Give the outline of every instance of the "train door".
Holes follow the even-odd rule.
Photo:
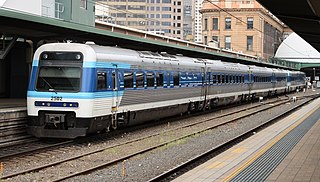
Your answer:
[[[117,65],[114,65],[114,68],[112,70],[112,103],[111,107],[112,106],[111,110],[112,114],[112,128],[115,129],[116,129],[118,124],[117,123],[117,115],[120,99],[119,91],[120,85],[119,78],[119,72],[117,68]]]
[[[207,69],[206,67],[202,67],[201,70],[201,80],[202,84],[201,89],[201,101],[203,101],[203,104],[202,109],[206,108],[207,106],[207,102],[208,86],[209,84],[208,83],[209,79],[208,81],[207,76],[208,78],[207,73],[208,75]]]
[[[247,85],[248,83],[249,97],[252,93],[252,92],[254,81],[254,76],[252,70],[249,70],[248,75],[248,81]]]

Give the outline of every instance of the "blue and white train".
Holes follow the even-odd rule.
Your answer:
[[[305,74],[301,72],[223,62],[214,60],[200,59],[162,53],[160,54],[152,52],[131,50],[114,47],[107,47],[90,44],[64,43],[53,43],[41,46],[35,53],[32,67],[32,71],[27,96],[27,104],[29,120],[28,127],[28,132],[38,137],[73,138],[104,130],[115,129],[120,126],[128,126],[184,113],[207,109],[213,107],[251,99],[258,96],[268,96],[293,91],[305,86]]]

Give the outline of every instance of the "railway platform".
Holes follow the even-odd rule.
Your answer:
[[[203,164],[191,170],[175,179],[174,182],[188,182],[195,181],[199,182],[226,181],[266,181],[270,182],[287,181],[320,181],[320,97],[285,118],[263,130],[234,146]]]

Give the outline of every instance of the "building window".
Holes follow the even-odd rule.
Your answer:
[[[229,17],[227,18],[225,18],[225,28],[226,30],[230,30],[231,28],[231,18]]]
[[[80,0],[80,8],[88,9],[87,8],[87,0]]]
[[[225,49],[231,49],[231,36],[225,36]]]
[[[213,18],[213,30],[218,30],[218,18]]]
[[[207,36],[204,36],[204,44],[207,45]]]
[[[218,48],[219,47],[220,47],[219,41],[219,37],[217,36],[212,36],[212,41],[216,41],[215,42]]]
[[[204,30],[208,30],[208,19],[204,19]]]
[[[253,29],[253,18],[251,17],[249,18],[247,18],[247,29]]]
[[[247,50],[249,51],[253,51],[253,36],[247,36]]]

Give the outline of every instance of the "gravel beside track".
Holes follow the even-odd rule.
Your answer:
[[[254,115],[248,119],[239,122],[235,124],[228,124],[217,128],[170,144],[148,153],[137,156],[112,167],[93,172],[85,176],[79,176],[71,179],[81,181],[99,181],[103,180],[114,181],[145,181],[178,164],[185,161],[206,150],[220,144],[229,139],[257,125],[278,113],[280,113],[298,103],[289,104],[263,114]],[[172,122],[154,127],[128,133],[116,138],[111,138],[103,142],[74,145],[57,150],[32,155],[32,161],[29,156],[26,161],[23,156],[4,161],[5,167],[4,175],[25,169],[35,164],[40,165],[92,151],[103,147],[115,145],[130,140],[181,126],[196,119],[202,120],[228,111],[221,111],[181,120],[177,122]],[[128,151],[132,152],[176,137],[188,133],[207,127],[212,126],[212,123],[207,122],[200,126],[196,126],[173,132],[169,132],[160,137],[156,137],[126,145],[119,148],[115,147],[96,154],[87,156],[77,161],[64,164],[43,170],[36,173],[30,173],[5,180],[7,181],[50,181],[56,179],[57,175],[65,175],[73,171],[79,171],[102,161],[109,161],[121,156],[125,155]],[[234,109],[239,111],[239,107]]]
[[[214,129],[198,135],[195,135],[182,141],[176,142],[143,155],[138,156],[112,167],[99,170],[100,171],[93,172],[87,175],[78,176],[71,179],[75,181],[100,181],[105,179],[109,181],[147,181],[167,170],[196,156],[237,136],[266,121],[276,115],[284,112],[302,101],[296,102],[298,103],[283,105],[265,113],[260,113],[244,119],[236,123],[224,125]]]

